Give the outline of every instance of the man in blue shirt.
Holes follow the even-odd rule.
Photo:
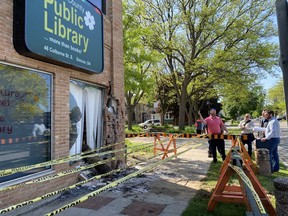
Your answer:
[[[264,115],[267,120],[268,118],[268,124],[265,131],[265,137],[261,138],[261,142],[263,142],[269,146],[270,156],[271,172],[278,172],[280,167],[279,168],[279,163],[278,146],[280,142],[280,124],[278,120],[274,116],[274,112],[271,110],[265,110]]]

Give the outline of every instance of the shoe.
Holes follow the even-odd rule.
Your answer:
[[[213,163],[217,163],[217,159],[213,159]]]
[[[226,155],[224,155],[223,157],[222,155],[222,160],[225,161],[226,157]]]
[[[212,158],[213,156],[213,155],[209,150],[208,152],[208,158]]]

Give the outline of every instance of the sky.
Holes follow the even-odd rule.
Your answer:
[[[282,72],[281,71],[278,75],[278,77],[270,76],[272,75],[267,75],[267,78],[260,80],[260,84],[263,86],[266,91],[274,86],[282,76]]]
[[[279,66],[279,72],[277,72],[277,77],[271,75],[267,75],[267,77],[261,80],[260,81],[260,82],[266,91],[271,88],[277,83],[280,78],[282,78],[282,72]],[[279,44],[279,40],[278,35],[277,37],[273,37],[271,40],[276,43]],[[273,20],[276,26],[277,24],[277,20],[276,13],[273,19]],[[280,55],[280,49],[279,51],[279,57]]]

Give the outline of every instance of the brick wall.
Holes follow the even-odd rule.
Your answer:
[[[104,18],[104,71],[99,74],[91,74],[55,65],[40,61],[20,55],[16,52],[13,46],[13,0],[0,0],[0,24],[1,28],[0,35],[0,61],[28,67],[47,72],[52,73],[54,77],[53,84],[53,126],[52,124],[53,132],[52,144],[53,146],[53,158],[57,158],[69,155],[69,129],[67,125],[69,125],[69,79],[76,79],[98,85],[106,90],[106,98],[105,105],[108,97],[113,98],[117,101],[118,106],[118,111],[113,118],[106,118],[110,115],[106,109],[104,121],[112,121],[110,122],[105,122],[104,133],[104,144],[110,144],[106,141],[107,135],[106,131],[116,127],[119,134],[115,134],[117,142],[124,141],[124,83],[123,60],[122,23],[122,0],[115,1],[107,0],[107,14]],[[51,180],[44,183],[40,183],[27,186],[6,192],[0,192],[0,209],[22,201],[34,198],[40,195],[72,184],[77,181],[77,174],[72,177],[71,175],[60,179]],[[54,166],[56,172],[67,169],[73,168],[66,164]],[[107,91],[111,88],[111,93],[109,96]]]

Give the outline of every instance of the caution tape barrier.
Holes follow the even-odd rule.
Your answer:
[[[11,175],[16,173],[21,172],[27,171],[35,168],[39,168],[47,166],[56,165],[72,161],[84,159],[85,158],[99,156],[107,154],[114,153],[125,150],[126,149],[113,150],[101,153],[99,153],[91,154],[91,153],[99,151],[122,143],[124,142],[120,142],[111,145],[102,147],[94,150],[90,150],[82,153],[71,156],[55,159],[46,162],[35,164],[20,167],[16,168],[12,168],[3,170],[0,171],[0,177]],[[126,134],[126,138],[145,137],[155,137],[159,135],[162,136],[167,137],[171,135],[172,135],[172,138],[199,138],[220,139],[232,139],[237,137],[239,135],[217,135],[205,134],[201,135],[193,134],[179,134],[159,133],[146,133],[142,134]]]
[[[37,168],[54,165],[56,165],[72,161],[79,160],[86,158],[98,156],[102,156],[108,154],[115,153],[127,150],[127,148],[123,148],[99,153],[89,154],[90,153],[100,150],[104,148],[100,148],[95,150],[86,152],[82,154],[75,155],[67,157],[56,159],[49,161],[41,163],[31,165],[15,168],[14,168],[3,170],[0,171],[0,177],[2,177],[14,174],[18,172],[22,172],[27,171],[32,169]],[[134,146],[130,148],[137,148],[137,146]]]
[[[4,177],[5,176],[14,174],[18,172],[21,172],[29,170],[36,168],[40,168],[41,167],[55,165],[76,160],[82,159],[81,155],[84,155],[107,148],[111,147],[112,145],[111,146],[107,146],[99,148],[94,150],[90,150],[82,153],[71,156],[63,157],[64,158],[53,159],[53,160],[41,163],[24,166],[20,167],[7,169],[3,170],[0,171],[0,177]],[[118,142],[117,145],[119,144]],[[114,143],[113,145],[115,145]],[[95,156],[94,154],[93,156]]]
[[[146,171],[151,170],[165,162],[171,160],[179,155],[180,155],[190,150],[198,147],[202,145],[203,144],[199,144],[195,146],[194,146],[176,154],[164,159],[157,162],[141,169],[124,177],[113,182],[95,191],[84,196],[77,200],[66,205],[47,214],[45,215],[48,216],[52,216],[57,214],[71,207],[75,206],[80,203],[86,201],[86,200],[95,196],[108,189],[115,187],[120,184],[132,178],[136,177]]]
[[[6,191],[10,190],[27,185],[35,183],[38,183],[54,179],[58,178],[71,174],[84,170],[95,167],[96,166],[107,163],[108,162],[114,161],[120,159],[117,157],[113,157],[106,160],[100,161],[97,162],[92,164],[81,166],[81,167],[63,171],[59,173],[54,174],[42,177],[36,179],[21,183],[17,185],[14,185],[3,188],[0,188],[0,191]],[[141,146],[143,145],[135,147],[141,147],[140,149],[136,149],[139,150],[147,148],[148,148],[152,145]],[[132,152],[126,153],[121,155],[120,158],[123,157],[128,154],[134,153],[136,151],[130,151]],[[123,152],[123,149],[122,150]]]
[[[21,183],[17,185],[14,185],[3,188],[0,188],[0,191],[6,191],[17,188],[27,185],[37,183],[44,182],[50,180],[51,180],[65,176],[71,174],[97,166],[105,163],[111,161],[117,160],[116,156],[107,160],[101,161],[91,164],[68,170],[63,171],[59,173],[54,174],[42,177],[36,179]]]
[[[102,178],[102,177],[110,175],[114,173],[122,171],[124,169],[115,169],[117,170],[113,170],[104,174],[98,175],[86,180],[82,181],[70,186],[60,189],[56,191],[50,192],[40,196],[33,199],[16,204],[0,210],[0,214],[4,214],[8,212],[12,211],[25,206],[45,199],[59,194],[65,191],[72,189],[76,187],[82,186],[82,185],[92,181],[95,180]],[[136,163],[132,164],[130,166],[136,165]],[[156,158],[154,157],[150,158],[147,159],[149,159]],[[149,145],[148,147],[150,147]],[[128,154],[130,154],[129,152]]]
[[[0,214],[4,214],[6,213],[14,210],[25,206],[31,204],[59,194],[70,189],[81,186],[82,185],[97,179],[99,179],[105,176],[111,175],[111,174],[122,171],[124,169],[116,169],[104,174],[98,175],[86,180],[79,182],[75,184],[58,190],[51,192],[45,194],[30,200],[19,203],[8,207],[0,210]],[[181,146],[181,147],[187,145],[191,143],[186,143]],[[129,165],[132,166],[133,166],[133,164]],[[151,157],[154,158],[156,157]],[[159,155],[161,155],[160,153]]]
[[[122,171],[120,170],[122,169],[118,169],[106,173],[104,174],[98,175],[91,178],[77,183],[67,187],[51,192],[45,194],[39,197],[37,197],[33,199],[16,204],[0,210],[0,214],[4,214],[17,209],[23,207],[27,205],[32,204],[45,199],[59,194],[65,191],[75,188],[92,181],[95,180],[99,179],[103,177],[108,176],[116,172]]]
[[[236,138],[240,136],[239,135],[221,134],[201,134],[203,135],[197,134],[188,134],[182,133],[178,134],[172,133],[152,132],[154,133],[141,133],[135,134],[131,133],[129,134],[125,134],[125,138],[129,138],[144,137],[155,137],[159,135],[161,136],[168,137],[171,135],[176,138],[201,138],[218,139],[228,139],[226,140],[238,139]],[[247,139],[247,136],[243,136],[244,140]]]
[[[231,167],[238,175],[243,181],[249,189],[250,190],[257,205],[259,209],[262,214],[266,214],[266,211],[261,201],[261,200],[255,190],[250,180],[244,172],[243,169],[237,166],[230,164],[229,163],[229,167]]]

